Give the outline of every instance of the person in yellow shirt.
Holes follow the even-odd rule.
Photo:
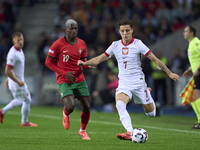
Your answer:
[[[197,123],[191,128],[194,129],[200,129],[200,41],[196,36],[196,29],[194,26],[190,25],[188,26],[186,26],[183,33],[184,39],[185,39],[189,42],[188,51],[188,58],[190,63],[190,67],[184,72],[182,76],[185,77],[189,76],[192,72],[193,74],[194,79],[193,94],[193,102],[191,102],[192,107],[195,113],[196,113],[197,119]]]

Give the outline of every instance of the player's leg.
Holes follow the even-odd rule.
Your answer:
[[[133,97],[136,104],[140,104],[142,105],[146,115],[151,117],[155,117],[156,115],[156,109],[155,104],[150,92],[151,90],[148,86],[147,88],[145,83],[143,87],[142,86],[139,90],[135,90],[134,89],[133,94],[134,92]]]
[[[5,106],[5,107],[0,110],[0,122],[3,123],[3,118],[5,113],[10,110],[13,109],[18,106],[22,105],[23,101],[21,100],[14,99],[9,103]]]
[[[86,81],[84,81],[79,83],[78,83],[74,85],[74,93],[75,97],[79,100],[82,112],[81,113],[81,126],[79,132],[78,131],[79,135],[83,138],[82,139],[86,140],[90,140],[90,138],[87,134],[86,132],[86,128],[90,118],[90,104],[89,91],[87,86]]]
[[[66,130],[69,129],[70,125],[70,115],[74,110],[75,105],[74,103],[74,99],[73,95],[69,95],[69,96],[63,98],[62,100],[64,105],[63,112],[63,125]]]
[[[131,140],[131,133],[133,130],[131,119],[129,114],[126,108],[126,106],[130,100],[130,96],[129,96],[126,94],[122,92],[121,93],[117,93],[116,96],[116,106],[119,116],[121,122],[124,127],[127,131],[126,133],[121,133],[116,135],[119,139],[126,140]],[[132,94],[130,93],[129,93],[130,95]]]
[[[33,127],[37,127],[37,124],[32,123],[28,121],[28,117],[30,112],[31,100],[31,98],[30,93],[26,87],[24,87],[26,88],[18,92],[18,98],[22,100],[23,98],[23,101],[21,111],[22,117],[20,126],[23,127],[28,126]]]
[[[200,129],[200,74],[199,76],[195,78],[194,88],[193,93],[193,102],[191,102],[192,107],[197,117],[197,123],[191,128],[194,129]]]
[[[192,107],[197,117],[197,123],[191,128],[194,129],[200,129],[200,96],[198,99],[196,96],[197,99],[194,98],[195,96],[194,95],[198,95],[200,92],[200,90],[194,89],[193,95],[193,103],[192,101],[191,103]]]
[[[73,111],[75,106],[74,101],[73,90],[72,92],[71,84],[65,83],[61,83],[59,86],[59,92],[61,96],[62,101],[64,105],[63,112],[63,122],[62,120],[63,126],[66,130],[69,129],[70,125],[70,115]]]
[[[80,96],[78,99],[80,103],[82,111],[81,114],[81,126],[79,131],[79,135],[83,138],[81,139],[89,140],[90,140],[90,139],[86,132],[86,128],[90,118],[90,102],[89,97],[84,98],[84,97],[81,98]]]
[[[146,115],[149,117],[155,117],[156,115],[156,110],[155,103],[153,102],[149,104],[142,104],[144,110]]]
[[[5,113],[10,110],[15,108],[16,107],[20,106],[21,104],[22,106],[23,101],[15,98],[16,96],[16,90],[11,90],[11,92],[14,98],[13,100],[0,110],[0,122],[3,123],[3,118]]]

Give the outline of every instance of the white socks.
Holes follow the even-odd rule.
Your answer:
[[[117,108],[120,119],[120,120],[122,124],[126,130],[132,132],[133,130],[133,129],[130,116],[127,111],[126,108],[126,104],[122,101],[119,100],[118,102],[117,100],[116,107]]]
[[[22,105],[23,101],[22,100],[14,99],[9,103],[2,109],[2,113],[4,114],[8,111],[18,106]]]
[[[154,102],[153,101],[154,106],[154,110],[152,112],[146,113],[145,112],[146,116],[151,117],[155,117],[156,115],[156,107]]]
[[[29,116],[31,102],[28,100],[27,101],[23,101],[22,107],[21,110],[22,118],[21,123],[24,124],[28,121],[28,114]]]

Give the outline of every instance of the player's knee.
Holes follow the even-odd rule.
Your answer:
[[[155,108],[152,112],[146,113],[145,112],[146,116],[151,117],[155,117],[156,115],[156,110]]]
[[[119,100],[118,100],[116,104],[116,106],[117,110],[126,108],[126,105],[123,101]]]

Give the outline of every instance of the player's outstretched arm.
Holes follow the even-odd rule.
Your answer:
[[[179,79],[179,75],[176,74],[171,72],[167,67],[165,64],[164,64],[151,52],[147,57],[152,61],[159,67],[164,71],[165,71],[168,76],[173,80],[177,81],[181,81]]]
[[[89,60],[84,62],[81,60],[80,59],[77,63],[78,66],[95,66],[104,61],[110,58],[108,57],[107,57],[104,53],[100,55]]]

